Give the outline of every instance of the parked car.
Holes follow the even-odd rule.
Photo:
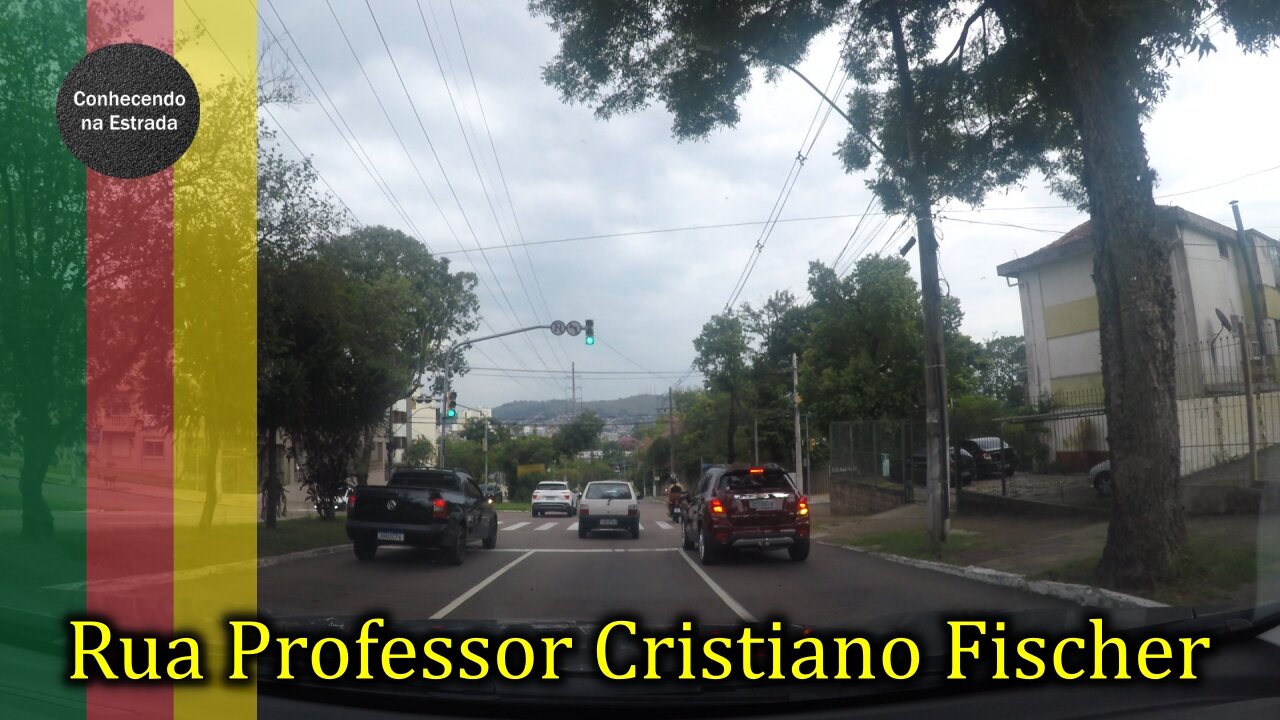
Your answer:
[[[577,505],[576,496],[567,483],[560,481],[546,481],[538,483],[532,494],[531,504],[532,516],[537,517],[541,516],[548,512],[562,512],[568,515],[575,514]]]
[[[965,449],[951,448],[950,476],[955,486],[959,487],[969,484],[977,477],[975,458]],[[926,450],[922,448],[912,454],[910,461],[911,473],[913,480],[917,484],[925,484],[927,476]]]
[[[1108,496],[1112,494],[1113,486],[1109,459],[1098,464],[1091,468],[1088,475],[1090,484],[1093,486],[1100,496]]]
[[[638,499],[631,483],[620,480],[588,482],[577,510],[578,516],[578,538],[585,538],[594,530],[604,530],[627,531],[632,539],[639,538],[639,522]]]
[[[1017,460],[1015,452],[1005,441],[998,437],[979,437],[960,441],[959,446],[970,454],[975,462],[977,478],[1008,476],[1013,474]]]
[[[479,540],[487,550],[496,546],[498,523],[495,511],[474,480],[463,471],[445,468],[399,468],[394,470],[386,486],[361,486],[348,496],[346,534],[353,542],[355,556],[362,561],[372,560],[381,545],[403,545],[444,549],[449,564],[463,564],[467,545]]]
[[[787,473],[777,466],[727,468],[715,467],[708,469],[690,496],[681,526],[683,549],[696,551],[703,565],[714,564],[724,552],[737,549],[772,550],[786,548],[792,561],[804,561],[810,553],[810,523],[808,499],[797,491]]]
[[[481,486],[481,490],[485,496],[495,502],[505,502],[506,498],[504,489],[499,483],[488,483]]]

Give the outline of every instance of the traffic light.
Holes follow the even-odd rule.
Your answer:
[[[457,412],[456,408],[457,402],[457,391],[450,391],[448,396],[447,417],[451,419],[457,417]]]
[[[586,345],[591,346],[595,344],[594,329],[594,321],[588,318],[585,322],[585,341]]]

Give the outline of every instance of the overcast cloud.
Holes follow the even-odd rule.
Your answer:
[[[263,45],[277,36],[316,93],[320,88],[284,32],[288,33],[427,243],[461,269],[477,271],[484,333],[559,319],[595,319],[599,343],[590,349],[579,339],[534,333],[480,345],[468,355],[473,367],[523,368],[515,373],[476,372],[457,383],[462,405],[491,406],[515,399],[567,398],[569,378],[537,371],[566,371],[576,363],[580,398],[591,400],[664,390],[691,366],[692,340],[709,317],[722,309],[761,231],[759,225],[506,248],[474,167],[416,6],[409,2],[373,2],[374,13],[459,202],[454,200],[363,2],[333,1],[337,21],[323,2],[270,0],[261,4]],[[517,231],[502,187],[447,0],[423,0],[422,7],[490,198],[508,243],[544,240],[687,226],[762,221],[768,216],[821,100],[799,80],[786,74],[774,85],[758,80],[742,102],[742,123],[698,143],[676,143],[663,107],[602,123],[586,107],[565,105],[539,74],[558,46],[556,36],[518,0],[455,1],[461,34],[519,223]],[[1241,55],[1219,29],[1217,54],[1174,68],[1170,93],[1147,126],[1148,150],[1161,179],[1156,195],[1186,192],[1280,165],[1280,138],[1275,131],[1280,58]],[[1031,252],[1085,219],[1071,208],[1019,209],[1064,204],[1035,179],[995,196],[981,209],[941,207],[941,270],[965,311],[964,330],[976,338],[1022,333],[1017,294],[994,272],[997,264]],[[739,300],[757,303],[776,290],[789,288],[803,299],[808,262],[834,260],[871,198],[861,178],[845,174],[833,153],[843,132],[834,115],[815,143],[781,217],[856,216],[777,224]],[[361,221],[412,231],[326,117],[327,100],[309,97],[303,105],[273,109],[274,116]],[[1166,200],[1230,226],[1229,200],[1239,200],[1246,223],[1274,237],[1280,234],[1279,168],[1232,183]],[[800,70],[821,86],[832,75],[839,38],[832,34],[816,43]],[[866,231],[881,225],[881,216],[870,216],[853,246],[869,238],[868,253],[882,248],[902,218],[890,218],[874,239]],[[408,152],[399,144],[339,30],[345,30]],[[1019,224],[1039,231],[962,221]]]

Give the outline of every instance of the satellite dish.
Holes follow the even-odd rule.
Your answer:
[[[1229,319],[1220,309],[1215,308],[1215,312],[1223,327],[1229,332],[1233,330],[1231,321]]]

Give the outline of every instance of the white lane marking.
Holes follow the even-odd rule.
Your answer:
[[[483,580],[456,598],[429,618],[434,620],[443,618],[510,569],[533,554],[534,550],[530,550],[505,565]]]
[[[673,526],[665,522],[661,521],[656,521],[656,523],[661,529],[665,530],[669,530],[673,528]]]
[[[514,524],[507,527],[501,529],[505,531],[518,529],[530,524],[527,520],[523,522],[518,522]]]
[[[505,523],[506,522],[502,520],[498,520],[498,524],[501,525]]]
[[[574,522],[567,527],[567,531],[572,531],[577,529],[579,525],[579,523],[578,522]]]
[[[644,525],[642,523],[638,523],[638,528],[639,530],[643,530],[644,529]]]
[[[688,553],[681,552],[680,555],[688,564],[704,581],[710,588],[742,621],[752,623],[757,622],[756,618],[749,613],[743,606],[734,599],[721,587],[692,559]]]
[[[544,523],[533,529],[535,530],[549,530],[557,525],[552,522]]]
[[[534,549],[524,548],[497,548],[483,552],[488,553],[497,553],[501,552],[516,553],[530,552],[543,553],[639,553],[664,552],[677,552],[680,548],[563,548],[559,549],[551,548],[538,548]]]

